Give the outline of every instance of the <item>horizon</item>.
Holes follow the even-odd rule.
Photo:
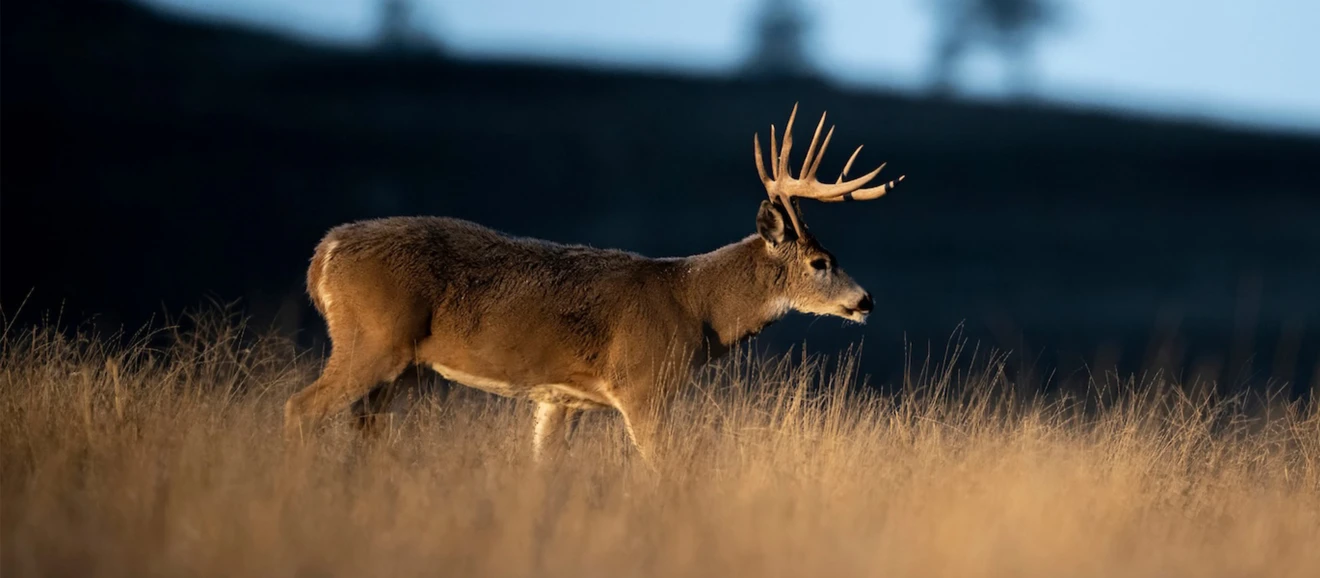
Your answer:
[[[1320,40],[1304,31],[1305,15],[1292,15],[1288,9],[1320,13],[1320,8],[1286,0],[1268,0],[1265,9],[1220,5],[1196,13],[1189,23],[1178,20],[1199,4],[1186,0],[1163,3],[1140,21],[1122,18],[1140,4],[1134,0],[1074,0],[1061,30],[1046,30],[1035,54],[1036,80],[1031,95],[1036,103],[1110,111],[1117,113],[1315,135],[1320,133],[1320,79],[1302,73],[1306,54],[1320,51]],[[528,0],[440,3],[430,0],[417,2],[418,28],[442,44],[450,56],[472,60],[506,60],[558,65],[725,76],[736,73],[747,54],[752,36],[749,27],[763,0],[728,0],[616,6],[594,0],[562,0],[553,6]],[[805,3],[809,21],[808,52],[815,69],[830,81],[850,88],[891,91],[917,96],[926,93],[931,21],[920,0],[889,0],[869,5],[852,0],[820,0]],[[136,0],[175,15],[265,29],[297,40],[369,48],[377,25],[376,0]],[[1002,63],[984,49],[971,52],[958,79],[958,98],[981,101],[1005,101]],[[866,22],[887,17],[905,26],[887,27],[881,50],[867,50]],[[1163,34],[1178,24],[1180,45],[1173,51]],[[1223,42],[1236,36],[1244,41]]]

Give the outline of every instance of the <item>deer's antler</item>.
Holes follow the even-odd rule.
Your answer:
[[[774,124],[770,130],[770,142],[772,162],[770,177],[766,174],[758,132],[754,137],[754,147],[758,173],[771,200],[779,202],[789,215],[796,233],[800,238],[805,237],[805,230],[801,224],[793,198],[809,198],[824,202],[858,201],[874,199],[885,194],[903,180],[903,176],[879,186],[868,188],[861,188],[878,175],[884,167],[884,163],[866,175],[844,182],[843,178],[848,173],[861,150],[861,145],[853,153],[835,184],[825,184],[816,180],[816,172],[834,131],[833,125],[817,151],[816,147],[826,118],[823,112],[797,178],[791,177],[790,156],[792,144],[792,126],[796,116],[797,108],[796,102],[784,131],[782,150],[776,144]]]

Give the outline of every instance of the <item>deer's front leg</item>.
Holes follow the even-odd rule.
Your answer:
[[[635,448],[642,459],[653,471],[657,469],[657,460],[661,451],[664,409],[670,397],[657,380],[644,378],[630,381],[625,388],[612,392],[611,399],[612,404],[622,416],[627,433]]]

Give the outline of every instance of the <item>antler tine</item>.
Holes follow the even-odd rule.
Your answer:
[[[897,184],[905,179],[905,174],[882,185],[874,187],[861,189],[848,193],[833,197],[820,198],[816,200],[829,203],[852,201],[860,201],[871,200],[882,196],[897,186]]]
[[[831,125],[831,129],[827,133],[825,138],[820,148],[816,153],[811,164],[810,169],[803,178],[803,180],[814,180],[821,161],[832,137],[835,127]]]
[[[759,133],[754,133],[754,148],[757,171],[762,182],[768,192],[773,186],[773,180],[765,173],[764,161],[761,147],[759,141]],[[773,147],[773,134],[771,142]]]
[[[837,202],[870,200],[882,196],[894,188],[897,184],[905,179],[905,174],[896,179],[876,187],[861,189],[854,191],[850,194],[846,193],[835,197],[818,199],[823,202]],[[841,183],[850,170],[862,147],[860,145],[850,158],[837,180],[836,184]],[[888,163],[882,163],[876,171],[882,170]]]
[[[823,112],[808,149],[798,177],[799,180],[806,180],[813,164],[813,160],[818,160],[821,155],[817,153],[816,149],[827,114]]]
[[[770,129],[770,147],[771,177],[776,180],[779,178],[779,161],[778,144],[775,126],[772,122]]]
[[[863,145],[859,145],[852,155],[850,157],[837,180],[836,179],[836,184],[842,183],[843,179],[851,169],[862,148]]]
[[[795,119],[798,105],[796,102],[791,113],[784,132],[782,146],[778,163],[778,169],[775,176],[776,180],[786,176],[791,179],[790,158],[792,143],[792,136],[791,132]]]
[[[789,215],[796,234],[800,237],[805,234],[799,218],[792,203],[791,198],[779,192],[774,179],[766,174],[762,152],[759,140],[759,133],[754,133],[754,153],[758,174],[771,200],[778,201]],[[771,136],[772,160],[775,160],[775,149],[774,126],[771,125]],[[772,170],[778,170],[778,164],[772,165]]]
[[[800,220],[793,198],[788,196],[781,196],[781,202],[785,210],[789,216],[796,235],[800,238],[806,238],[806,231]]]

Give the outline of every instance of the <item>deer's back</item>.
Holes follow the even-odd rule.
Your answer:
[[[336,283],[370,283],[388,287],[428,304],[432,315],[449,330],[463,336],[492,331],[492,323],[516,326],[519,330],[556,332],[560,339],[597,340],[606,338],[610,318],[638,313],[638,308],[669,308],[666,303],[643,303],[642,295],[666,294],[647,290],[648,286],[664,282],[676,269],[673,261],[650,259],[632,253],[511,236],[465,220],[443,217],[396,217],[348,223],[332,229],[317,248],[318,259],[324,255],[323,270]],[[309,289],[315,295],[313,272],[309,271]]]

